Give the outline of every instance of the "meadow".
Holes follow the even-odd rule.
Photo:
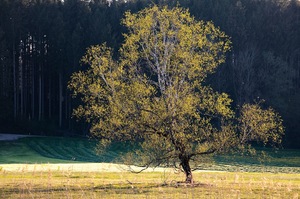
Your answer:
[[[196,182],[193,186],[180,183],[184,178],[183,174],[169,169],[164,169],[159,172],[145,172],[138,174],[131,173],[121,169],[115,172],[90,170],[79,170],[72,167],[63,167],[59,165],[87,165],[98,162],[104,162],[108,168],[112,162],[120,163],[119,154],[125,150],[129,150],[128,145],[117,143],[106,153],[100,156],[94,153],[96,142],[92,140],[75,138],[41,138],[24,138],[14,141],[1,141],[0,146],[0,198],[289,198],[298,199],[300,194],[300,153],[296,150],[285,150],[273,151],[265,149],[269,156],[263,161],[257,157],[229,156],[220,156],[214,157],[212,162],[204,164],[202,170],[194,172],[194,178]],[[53,168],[47,167],[48,164],[57,165]],[[6,169],[18,165],[18,169]],[[40,165],[45,165],[45,169],[39,169]]]
[[[183,179],[182,174],[170,172],[147,172],[139,174],[135,174],[126,172],[116,172],[112,173],[106,172],[83,172],[61,171],[54,171],[40,172],[38,171],[28,172],[24,170],[21,172],[9,172],[1,171],[0,180],[0,198],[283,198],[298,199],[300,192],[300,174],[287,174],[235,172],[199,172],[193,173],[197,181],[194,186],[189,186],[177,182]]]

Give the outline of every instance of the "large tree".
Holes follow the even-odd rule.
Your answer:
[[[74,96],[79,95],[84,103],[74,111],[76,116],[83,117],[92,124],[91,131],[94,135],[100,138],[100,146],[104,147],[115,141],[132,141],[140,144],[134,152],[135,157],[146,167],[162,165],[180,167],[186,175],[186,182],[193,183],[192,168],[197,166],[203,155],[225,152],[245,145],[250,141],[266,141],[280,142],[283,131],[280,118],[272,109],[264,110],[257,105],[245,105],[242,109],[240,119],[235,119],[235,114],[231,107],[232,101],[226,93],[215,92],[211,87],[205,84],[206,77],[215,71],[218,66],[225,61],[225,54],[230,48],[230,42],[227,36],[210,22],[196,21],[187,10],[176,7],[172,9],[165,7],[152,6],[134,14],[127,12],[122,22],[128,29],[128,33],[124,35],[125,41],[120,50],[119,60],[115,62],[111,55],[112,50],[104,44],[90,47],[81,61],[89,66],[87,70],[74,73],[68,87],[73,90]],[[250,120],[246,119],[251,116]]]

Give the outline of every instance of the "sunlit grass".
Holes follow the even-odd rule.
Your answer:
[[[130,149],[127,147],[130,145],[119,143],[115,144],[106,152],[100,156],[95,153],[96,141],[87,139],[77,138],[47,137],[31,137],[13,141],[1,142],[0,149],[0,164],[23,163],[31,164],[40,163],[64,163],[87,162],[115,162],[120,163],[120,153]],[[300,173],[300,150],[283,150],[273,151],[270,149],[261,149],[269,155],[265,158],[244,156],[238,154],[234,155],[218,156],[214,157],[212,162],[208,163],[202,163],[200,168],[203,170],[213,170],[239,172],[239,171],[256,172],[271,172],[278,173],[282,172],[287,173]]]
[[[201,169],[208,170],[218,170],[224,172],[195,172],[194,177],[196,181],[195,186],[190,186],[179,182],[185,179],[182,173],[164,172],[147,172],[139,174],[130,173],[123,170],[114,173],[102,172],[104,170],[90,170],[85,163],[82,167],[86,169],[81,171],[81,166],[76,170],[71,166],[64,170],[59,164],[50,169],[49,163],[71,163],[101,161],[110,162],[118,158],[118,151],[125,149],[120,145],[116,145],[102,157],[97,156],[94,151],[95,142],[86,139],[62,138],[27,138],[11,142],[1,142],[0,151],[0,163],[8,165],[0,169],[0,198],[123,198],[199,198],[285,198],[298,199],[300,194],[300,151],[294,150],[274,151],[267,151],[270,156],[261,163],[256,157],[230,156],[221,156],[215,157],[215,161],[208,163],[203,163]],[[24,165],[14,165],[18,169],[6,170],[14,166],[10,163],[28,163]],[[70,159],[75,157],[76,161]]]
[[[191,186],[178,182],[184,179],[183,174],[179,174],[168,172],[155,172],[136,174],[125,172],[108,173],[84,172],[74,172],[70,171],[53,171],[43,172],[37,171],[29,172],[25,171],[21,172],[9,172],[1,171],[0,180],[0,198],[292,198],[296,199],[299,198],[300,188],[300,174],[284,174],[262,173],[224,172],[196,172],[194,175],[196,182],[194,186]]]

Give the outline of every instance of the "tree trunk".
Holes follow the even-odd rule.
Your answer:
[[[193,180],[192,172],[190,167],[189,160],[190,162],[190,158],[187,156],[180,156],[181,165],[184,172],[186,176],[186,178],[185,182],[188,183],[193,184],[194,181]]]
[[[51,111],[51,88],[52,90],[51,82],[52,84],[51,79],[51,75],[49,75],[49,83],[48,90],[49,88],[48,93],[48,112],[49,110],[48,115],[48,116],[50,120],[52,116],[51,113],[52,109]]]
[[[42,69],[40,64],[39,69],[39,116],[38,118],[40,122],[42,118],[42,102],[43,104],[42,95]]]
[[[63,109],[62,104],[63,100],[62,85],[62,72],[60,72],[59,75],[59,127],[62,127],[62,107]]]
[[[17,79],[16,70],[17,72],[16,68],[16,64],[15,55],[16,57],[15,45],[14,28],[14,20],[13,22],[13,55],[12,57],[13,61],[12,59],[13,67],[13,85],[14,101],[14,118],[16,121],[17,115],[17,95],[18,97],[17,92]]]
[[[34,61],[32,60],[29,67],[30,68],[30,72],[31,86],[32,87],[31,90],[31,110],[32,108],[31,113],[32,111],[31,115],[31,118],[34,119],[35,117],[35,68]]]
[[[20,98],[20,111],[21,117],[23,117],[24,111],[24,87],[23,83],[24,85],[23,70],[23,59],[22,57],[19,61],[19,72],[18,70],[19,78],[19,82]],[[20,55],[22,53],[21,51]]]

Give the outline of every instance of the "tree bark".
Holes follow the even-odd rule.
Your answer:
[[[191,184],[193,184],[194,183],[192,173],[189,162],[190,160],[190,158],[189,157],[185,155],[182,155],[179,157],[181,162],[181,166],[186,176],[186,178],[185,182]]]
[[[59,75],[59,127],[62,127],[62,109],[63,107],[62,108],[63,97],[62,88],[63,90],[62,85],[62,72],[60,72]]]
[[[43,104],[42,95],[42,67],[40,62],[39,65],[40,63],[39,68],[39,116],[38,118],[40,122],[42,118],[42,102]]]
[[[32,108],[31,113],[32,111],[31,115],[31,118],[34,119],[35,117],[35,65],[34,60],[31,60],[29,67],[30,69],[30,74],[31,78],[30,76],[31,82],[31,110]],[[33,52],[30,52],[31,56],[34,57],[32,56]],[[30,45],[33,45],[31,42]],[[34,59],[33,57],[32,59]]]
[[[14,101],[14,118],[16,121],[17,115],[17,95],[18,97],[17,92],[17,79],[16,70],[17,72],[16,67],[16,62],[15,57],[16,57],[15,40],[15,29],[14,18],[12,18],[12,30],[13,44],[12,48],[13,48],[12,62],[13,66],[13,85]]]
[[[52,84],[51,80],[51,76],[49,74],[49,84],[48,88],[49,86],[48,90],[49,88],[48,95],[48,112],[49,110],[48,115],[48,116],[50,120],[52,116],[51,113],[52,109],[51,111],[51,87],[52,89],[51,82]]]

